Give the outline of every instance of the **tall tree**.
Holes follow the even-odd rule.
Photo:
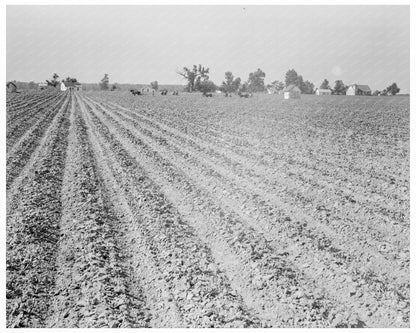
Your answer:
[[[314,84],[308,81],[304,81],[302,75],[298,75],[296,71],[293,69],[287,71],[285,78],[285,82],[286,86],[287,87],[291,85],[296,85],[301,91],[301,93],[306,94],[312,94],[314,90]]]
[[[310,82],[307,79],[303,84],[303,88],[302,93],[307,94],[313,94],[315,89],[314,84]]]
[[[237,92],[240,88],[241,84],[241,79],[242,78],[238,77],[237,78],[233,80],[232,86],[232,90],[233,92]]]
[[[320,88],[321,89],[330,89],[329,82],[327,79],[323,79],[325,80],[321,83]]]
[[[228,93],[235,92],[238,90],[241,82],[241,79],[238,77],[234,79],[234,75],[230,71],[226,71],[228,72],[225,72],[225,81],[223,81],[221,87],[220,86],[221,91]]]
[[[300,89],[303,94],[305,90],[305,86],[304,81],[302,75],[298,75],[295,85]]]
[[[288,70],[285,77],[285,83],[286,87],[287,87],[292,84],[297,85],[298,81],[298,76],[297,72],[293,69],[289,70]]]
[[[250,73],[249,76],[247,83],[248,83],[248,91],[253,92],[262,92],[265,90],[264,79],[266,75],[259,67],[255,72]]]
[[[337,95],[344,94],[345,94],[346,90],[346,88],[342,80],[336,80],[334,85],[333,92],[333,93]]]
[[[209,68],[202,67],[200,63],[197,67],[197,65],[193,65],[192,69],[185,67],[184,67],[182,71],[177,71],[177,74],[181,76],[188,81],[187,88],[188,91],[191,92],[196,90],[197,92],[200,88],[201,82],[203,81],[207,81],[209,78]]]
[[[102,90],[108,90],[109,88],[109,76],[108,74],[104,74],[104,76],[100,83],[99,83],[101,91]]]
[[[389,95],[393,95],[393,96],[400,92],[400,88],[398,87],[396,83],[393,83],[393,84],[387,87],[386,90],[387,94]]]
[[[224,92],[230,92],[231,88],[232,90],[232,85],[234,78],[232,72],[228,71],[226,72],[225,73],[225,81],[222,82],[221,89]]]

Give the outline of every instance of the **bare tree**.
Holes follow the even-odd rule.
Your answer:
[[[59,81],[57,80],[59,77],[60,76],[56,73],[54,73],[51,81],[47,80],[46,81],[49,87],[50,86],[56,87],[59,83]]]
[[[197,65],[193,65],[192,69],[185,67],[184,67],[182,71],[177,71],[177,74],[181,76],[188,81],[187,88],[188,92],[198,91],[200,90],[200,86],[202,81],[207,81],[209,78],[209,68],[202,67],[200,63],[197,67]]]

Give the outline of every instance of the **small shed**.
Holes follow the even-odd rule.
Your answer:
[[[60,89],[62,91],[66,91],[67,89],[67,88],[64,82],[61,82]]]
[[[291,84],[293,85],[290,85],[283,90],[284,95],[284,99],[299,99],[301,96],[301,91],[298,86]]]
[[[347,95],[371,95],[371,90],[369,86],[367,85],[353,84],[347,89],[346,94]]]
[[[330,89],[324,89],[318,88],[317,90],[316,88],[315,94],[320,96],[325,95],[331,95],[331,93],[332,93]]]
[[[17,90],[17,86],[14,82],[10,81],[6,83],[6,87],[8,92],[15,93]]]

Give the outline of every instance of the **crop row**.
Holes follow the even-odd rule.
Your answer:
[[[143,249],[140,255],[145,264],[141,269],[151,271],[150,277],[161,283],[162,294],[169,303],[175,304],[173,312],[170,305],[166,316],[175,318],[175,313],[182,325],[194,327],[257,326],[258,320],[247,312],[240,296],[233,291],[225,274],[216,267],[210,251],[196,235],[194,230],[182,220],[177,211],[148,176],[132,155],[128,153],[123,146],[111,132],[107,125],[99,121],[87,104],[91,121],[91,126],[96,131],[97,139],[106,149],[107,157],[110,161],[107,165],[119,187],[117,197],[123,198],[137,224],[135,233],[139,237],[133,242]],[[167,306],[162,303],[161,305],[153,304],[147,304],[151,309],[156,305],[156,313],[161,311],[160,306]],[[145,283],[146,288],[152,287]]]
[[[54,90],[53,91],[43,92],[37,95],[23,95],[22,99],[19,104],[11,105],[7,105],[7,126],[9,130],[13,129],[16,125],[25,123],[31,120],[32,116],[38,111],[42,111],[50,102],[61,96],[66,94]]]
[[[16,94],[15,93],[6,95],[6,107],[15,109],[19,109],[22,106],[26,106],[35,101],[43,100],[45,96],[49,95],[55,91],[40,91],[34,92],[24,91]]]
[[[142,297],[131,298],[125,282],[128,273],[122,265],[123,261],[116,238],[114,228],[117,224],[97,170],[97,163],[90,144],[84,119],[81,114],[79,105],[74,100],[72,104],[71,117],[71,125],[67,157],[61,195],[62,205],[62,217],[60,223],[60,235],[58,253],[56,261],[57,275],[47,326],[52,327],[132,327],[132,322],[139,326],[145,326],[144,308]]]
[[[34,119],[34,122],[31,127],[27,128],[22,127],[22,131],[23,135],[16,141],[13,146],[8,152],[6,162],[7,173],[6,182],[6,188],[9,189],[12,185],[13,181],[18,177],[21,172],[28,163],[30,159],[34,156],[33,154],[41,142],[48,128],[54,123],[53,119],[59,119],[60,115],[65,111],[68,106],[69,100],[67,96],[61,98],[48,108],[46,112],[38,120]]]
[[[63,94],[53,94],[44,99],[40,100],[35,106],[24,108],[24,112],[22,112],[20,116],[7,123],[6,140],[7,138],[7,151],[9,152],[22,135],[24,135],[28,129],[32,127],[37,126],[37,122],[41,121],[50,111],[54,109],[55,105],[67,97]],[[7,108],[7,115],[13,114],[13,110]]]
[[[43,326],[48,310],[51,289],[54,283],[55,273],[55,260],[57,245],[59,238],[59,223],[61,212],[60,190],[64,171],[69,125],[69,109],[67,103],[65,109],[49,131],[38,153],[36,160],[25,174],[16,191],[12,194],[8,193],[7,230],[7,283],[6,287],[7,327],[39,327]]]

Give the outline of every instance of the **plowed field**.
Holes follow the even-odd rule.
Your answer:
[[[275,95],[256,96],[250,99],[215,97],[209,99],[196,95],[134,97],[124,92],[47,92],[7,95],[7,327],[409,327],[409,98],[392,98],[336,96],[318,97],[306,96],[299,100],[281,100]]]

